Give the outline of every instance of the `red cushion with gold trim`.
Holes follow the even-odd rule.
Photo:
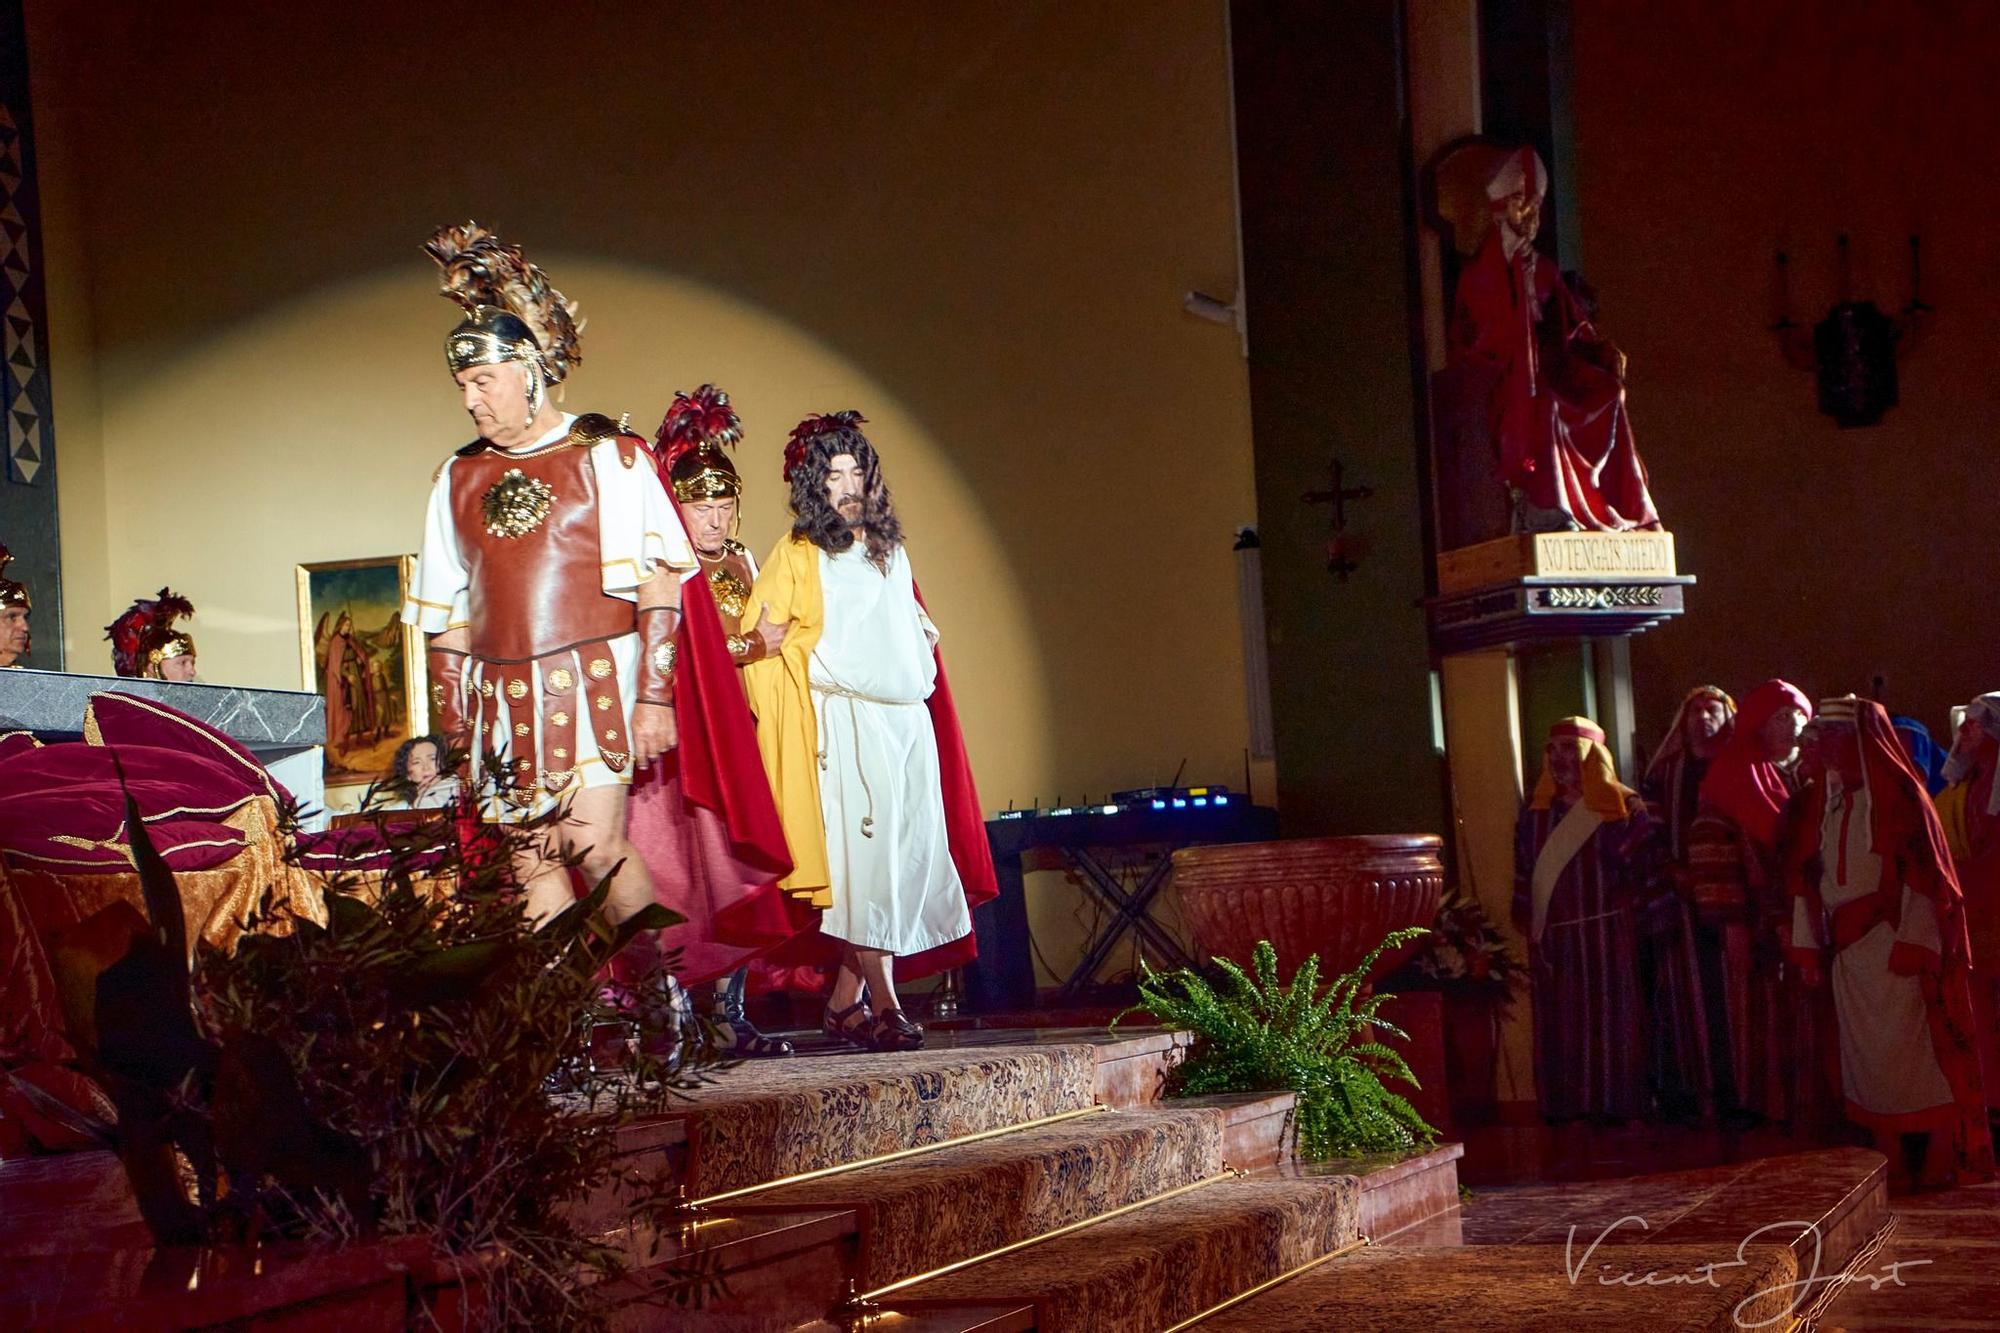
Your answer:
[[[15,849],[58,835],[98,842],[121,838],[127,790],[149,827],[165,821],[219,822],[263,793],[243,780],[240,773],[197,754],[137,746],[110,749],[78,744],[59,744],[22,752],[0,763],[0,806],[7,814],[0,822],[0,847]]]
[[[235,775],[238,781],[275,800],[281,808],[291,803],[291,794],[275,781],[247,748],[212,726],[159,702],[114,692],[93,694],[86,709],[85,736],[89,744],[108,747],[147,746],[182,752],[209,760]]]

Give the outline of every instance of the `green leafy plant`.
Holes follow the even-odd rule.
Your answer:
[[[1427,933],[1421,926],[1393,932],[1353,970],[1321,990],[1317,955],[1307,958],[1287,985],[1279,982],[1276,951],[1268,940],[1256,944],[1249,973],[1228,959],[1216,958],[1217,983],[1187,968],[1161,974],[1146,968],[1139,982],[1140,1002],[1123,1015],[1144,1011],[1166,1026],[1188,1029],[1196,1039],[1186,1059],[1169,1073],[1169,1096],[1258,1091],[1290,1091],[1296,1094],[1293,1122],[1296,1153],[1309,1161],[1381,1151],[1405,1151],[1435,1142],[1435,1133],[1405,1097],[1386,1087],[1385,1078],[1417,1088],[1417,1081],[1401,1055],[1378,1039],[1382,1033],[1407,1040],[1407,1033],[1377,1014],[1388,993],[1363,996],[1366,979],[1379,956]]]

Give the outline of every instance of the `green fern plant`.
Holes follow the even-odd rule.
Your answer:
[[[1311,1161],[1371,1152],[1407,1151],[1434,1143],[1437,1135],[1406,1098],[1385,1085],[1390,1078],[1416,1089],[1419,1085],[1403,1057],[1380,1040],[1384,1034],[1407,1040],[1407,1033],[1377,1013],[1388,993],[1361,997],[1366,979],[1380,955],[1430,932],[1412,926],[1389,935],[1356,967],[1321,990],[1317,955],[1307,958],[1287,985],[1279,982],[1276,950],[1268,940],[1255,945],[1249,974],[1229,959],[1215,958],[1219,984],[1188,968],[1160,974],[1145,967],[1139,983],[1140,1002],[1114,1019],[1113,1026],[1133,1012],[1147,1012],[1163,1025],[1190,1030],[1196,1039],[1186,1059],[1169,1074],[1168,1096],[1258,1091],[1290,1091],[1296,1094],[1293,1122],[1296,1155]]]

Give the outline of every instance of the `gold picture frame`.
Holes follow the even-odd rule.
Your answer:
[[[414,573],[415,556],[406,555],[302,564],[296,567],[303,686],[326,699],[328,732],[324,755],[325,784],[330,787],[370,783],[392,776],[396,750],[405,741],[428,730],[423,638],[419,628],[402,624],[400,614]]]

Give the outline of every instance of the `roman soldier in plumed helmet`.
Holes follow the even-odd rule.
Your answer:
[[[17,666],[19,659],[31,650],[31,634],[29,624],[32,602],[27,588],[21,583],[6,577],[6,568],[13,558],[5,546],[0,544],[0,668]]]
[[[757,571],[754,556],[734,537],[742,488],[740,476],[728,452],[742,439],[741,421],[725,393],[706,383],[692,393],[677,392],[655,437],[663,479],[672,491],[719,610],[732,630],[741,616]],[[727,636],[732,656],[740,665],[764,657],[770,647],[765,635],[733,633]]]
[[[111,643],[114,669],[118,676],[189,682],[196,678],[197,659],[195,642],[190,634],[176,626],[177,620],[192,618],[196,611],[187,599],[163,587],[155,599],[138,599],[106,629],[106,639]]]
[[[787,935],[791,927],[776,894],[753,905],[773,910],[767,923],[739,922],[743,909],[714,892],[733,883],[732,876],[715,873],[717,860],[727,861],[728,839],[716,836],[717,815],[684,799],[678,774],[668,770],[659,781],[643,780],[634,789],[629,837],[655,870],[660,901],[684,920],[663,934],[663,943],[678,949],[683,979],[717,979],[718,1027],[727,1030],[731,1054],[750,1056],[790,1055],[792,1043],[760,1033],[745,1013],[747,961],[757,951],[755,941]],[[674,497],[700,566],[700,575],[723,618],[730,655],[739,664],[761,659],[784,636],[778,631],[744,633],[737,631],[758,567],[747,549],[733,537],[742,482],[728,452],[742,437],[742,425],[726,394],[706,383],[692,393],[676,393],[654,440],[661,478]],[[770,808],[762,762],[737,776],[748,785],[765,788],[765,799],[747,803],[750,809]],[[774,824],[767,835],[782,845],[783,831]]]
[[[607,913],[620,921],[654,901],[653,871],[626,839],[627,790],[637,773],[670,764],[679,772],[688,801],[721,808],[716,767],[758,765],[749,722],[715,608],[697,560],[644,441],[601,414],[564,414],[553,400],[581,358],[577,310],[517,248],[471,222],[439,230],[425,246],[442,271],[442,293],[467,312],[445,340],[447,367],[480,437],[448,457],[435,476],[423,543],[401,618],[426,632],[432,730],[499,782],[478,784],[476,799],[489,822],[536,824],[515,862],[530,918],[545,922],[573,901],[568,861],[593,882],[609,879]],[[738,897],[763,889],[787,864],[782,839],[735,847],[759,877],[738,885]],[[743,714],[733,733],[716,730],[711,695]],[[657,942],[644,937],[635,949],[657,960]]]

